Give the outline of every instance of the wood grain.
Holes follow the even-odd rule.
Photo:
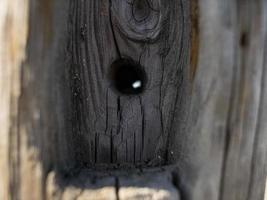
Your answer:
[[[252,183],[251,181],[254,165],[258,165],[259,161],[255,161],[257,154],[261,154],[261,159],[266,159],[266,154],[267,150],[266,143],[267,139],[261,132],[262,111],[264,100],[266,73],[265,67],[266,47],[266,36],[267,30],[265,24],[266,20],[262,14],[263,1],[261,2],[246,1],[237,5],[237,25],[241,28],[236,32],[239,44],[238,44],[237,54],[235,58],[236,62],[234,67],[233,82],[233,91],[231,101],[231,110],[229,114],[228,129],[226,134],[225,155],[222,183],[222,199],[229,200],[240,199],[262,199],[264,188],[256,195],[252,198],[250,189]],[[265,177],[257,179],[258,184],[264,185]],[[263,166],[267,164],[262,162]],[[236,189],[233,191],[233,186]]]
[[[267,88],[267,0],[261,0],[178,0],[174,1],[170,0],[41,0],[17,1],[1,0],[0,5],[0,145],[0,199],[44,200],[49,199],[132,199],[145,198],[149,199],[218,200],[263,200],[267,170]],[[120,94],[114,89],[108,76],[110,64],[118,58],[130,58],[140,63],[145,69],[148,79],[147,86],[142,94],[129,96]]]
[[[19,0],[11,1],[7,1],[5,0],[0,2],[0,199],[10,199],[10,197],[15,196],[19,188],[10,188],[13,182],[18,181],[19,169],[19,162],[18,158],[19,150],[19,139],[16,133],[18,130],[17,121],[18,111],[18,100],[21,93],[20,89],[21,85],[20,75],[21,77],[21,63],[26,59],[25,50],[27,42],[28,25],[27,21],[28,13],[28,0],[18,1]],[[11,194],[13,191],[14,195]]]
[[[184,191],[186,198],[191,199],[248,199],[262,199],[264,195],[264,184],[266,177],[266,149],[267,145],[266,130],[262,124],[266,119],[265,114],[266,110],[264,104],[266,73],[266,1],[216,1],[204,0],[199,3],[199,39],[200,43],[199,50],[199,59],[194,86],[191,107],[191,112],[189,120],[189,130],[186,138],[177,135],[181,142],[178,146],[183,146],[178,165],[178,170],[180,181],[180,190]]]
[[[182,0],[172,3],[172,7],[168,7],[169,1],[156,0],[152,1],[143,1],[137,0],[127,1],[117,0],[115,1],[76,1],[72,3],[70,50],[72,56],[70,68],[70,74],[72,93],[72,131],[68,137],[73,144],[77,164],[92,166],[96,163],[112,163],[116,164],[129,163],[136,165],[159,165],[167,162],[168,139],[178,131],[172,129],[172,124],[176,122],[173,116],[184,106],[187,96],[184,92],[187,80],[187,69],[189,54],[189,15],[189,7],[187,2]],[[111,63],[120,57],[130,58],[138,62],[143,66],[148,78],[147,85],[144,92],[139,95],[122,95],[115,91],[108,77]]]

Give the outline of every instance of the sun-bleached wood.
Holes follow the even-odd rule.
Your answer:
[[[232,200],[243,199],[250,200],[254,199],[261,200],[264,195],[264,183],[266,179],[267,160],[266,99],[266,67],[267,28],[266,24],[267,2],[250,0],[242,1],[222,1],[204,0],[199,2],[199,57],[192,96],[190,116],[188,122],[189,129],[185,138],[178,134],[176,139],[180,141],[179,146],[183,146],[178,165],[180,165],[179,169],[180,185],[184,187],[187,198],[200,200],[209,199]]]
[[[12,181],[17,179],[18,171],[19,170],[17,157],[19,153],[18,139],[17,135],[13,134],[14,132],[18,131],[17,123],[18,109],[18,100],[21,93],[20,89],[21,85],[20,75],[21,77],[21,63],[24,61],[28,27],[27,19],[28,15],[28,0],[16,0],[12,1],[4,0],[0,2],[0,199],[9,199],[11,191],[16,193],[16,191],[9,190],[9,185],[12,184]]]
[[[80,170],[68,177],[56,177],[56,173],[51,172],[48,177],[47,182],[46,198],[50,200],[57,199],[67,200],[74,199],[82,200],[83,199],[97,200],[102,199],[116,199],[124,200],[135,199],[170,200],[180,200],[180,195],[172,179],[172,171],[176,168],[170,167],[164,168],[152,168],[146,170],[134,169],[129,169],[123,172],[119,170],[102,171],[94,170]]]

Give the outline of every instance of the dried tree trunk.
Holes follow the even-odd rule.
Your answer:
[[[1,0],[0,5],[0,168],[0,199],[96,199],[155,199],[210,200],[263,200],[267,169],[267,0],[178,0],[174,1],[168,0],[41,0]],[[109,75],[113,61],[124,58],[142,66],[147,78],[144,92],[134,95],[125,95],[117,92]]]

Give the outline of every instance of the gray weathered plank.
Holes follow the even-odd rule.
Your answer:
[[[191,105],[191,114],[189,120],[189,130],[186,137],[177,134],[177,139],[181,141],[178,145],[181,149],[178,171],[180,180],[180,187],[184,188],[186,197],[195,199],[263,199],[264,184],[266,177],[266,148],[267,144],[265,127],[260,124],[265,120],[265,106],[263,106],[265,91],[264,87],[265,81],[265,68],[264,59],[266,59],[265,45],[266,37],[266,12],[265,1],[214,1],[204,0],[199,3],[199,29],[200,35],[199,58]]]
[[[264,134],[260,132],[263,131],[261,127],[262,120],[267,120],[262,117],[262,110],[264,113],[264,100],[266,72],[265,60],[266,56],[265,44],[266,38],[266,21],[263,14],[262,9],[264,1],[248,1],[237,1],[237,6],[236,27],[239,27],[236,31],[237,44],[236,49],[235,63],[233,75],[233,79],[231,105],[229,115],[228,128],[226,135],[222,183],[221,188],[221,199],[229,200],[242,199],[262,199],[264,187],[261,187],[260,184],[264,185],[266,173],[261,167],[266,168],[266,155],[267,147],[266,132],[266,128]],[[264,176],[257,180],[259,185],[258,186],[262,192],[259,193],[252,198],[250,188],[252,184],[253,171],[256,165],[260,165],[258,169]],[[254,159],[260,159],[259,161]]]
[[[69,0],[31,0],[22,2],[4,0],[0,1],[0,128],[0,166],[1,170],[0,187],[0,199],[118,199],[159,198],[173,198],[207,200],[263,200],[267,170],[267,116],[266,64],[267,40],[267,0],[211,0],[191,1],[135,0],[130,1],[118,0]],[[120,95],[114,91],[108,76],[110,65],[116,58],[130,57],[142,64],[148,76],[147,87],[142,94],[133,96]],[[162,171],[158,168],[148,174],[143,167],[160,166],[171,163],[177,166]],[[97,174],[96,180],[92,174]]]

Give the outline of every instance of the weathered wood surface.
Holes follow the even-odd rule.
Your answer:
[[[6,0],[0,2],[0,199],[8,199],[9,193],[13,190],[9,190],[9,185],[13,181],[15,181],[17,173],[13,167],[18,166],[18,161],[16,158],[19,152],[18,145],[18,137],[13,134],[9,134],[11,130],[15,132],[18,127],[16,126],[18,113],[18,99],[21,93],[20,88],[21,84],[20,80],[21,72],[21,64],[25,58],[25,54],[27,31],[28,4],[26,0],[4,1]]]
[[[172,171],[174,168],[167,167],[165,168],[159,168],[143,170],[137,169],[129,169],[123,172],[120,170],[103,171],[99,170],[80,170],[68,176],[58,177],[54,172],[50,173],[47,182],[47,186],[49,186],[46,191],[46,195],[47,199],[65,199],[63,200],[77,199],[81,200],[86,199],[94,200],[105,199],[128,200],[143,199],[162,200],[166,199],[171,200],[180,200],[179,193],[173,181]]]
[[[188,121],[189,125],[188,135],[184,138],[179,135],[177,137],[184,146],[180,161],[180,173],[181,185],[185,185],[189,199],[219,199],[223,200],[250,199],[263,199],[266,176],[267,148],[267,135],[266,124],[267,120],[266,99],[266,55],[266,38],[267,34],[266,25],[266,18],[267,6],[266,1],[221,1],[205,0],[199,2],[199,39],[200,43],[198,67],[195,80],[191,105],[191,115]]]
[[[169,142],[168,138],[180,131],[179,127],[175,129],[173,127],[177,120],[183,120],[182,110],[185,109],[186,89],[188,78],[189,43],[190,39],[189,29],[190,25],[189,1],[181,0],[172,2],[159,0],[151,1],[136,0],[130,1],[119,0],[109,1],[84,1],[80,0],[71,2],[69,50],[70,56],[70,75],[72,95],[71,104],[72,113],[71,128],[67,136],[68,140],[67,147],[74,155],[76,164],[92,166],[96,163],[132,163],[136,165],[159,165],[168,162],[169,149],[168,148]],[[114,91],[111,81],[108,77],[111,63],[120,57],[125,58],[131,58],[142,65],[147,75],[147,83],[143,94],[127,96]],[[65,160],[70,160],[65,152],[60,152],[67,156]],[[168,7],[171,3],[172,8]]]
[[[136,199],[140,198],[155,199],[174,199],[179,198],[187,200],[263,200],[267,170],[267,8],[267,0],[200,0],[179,0],[175,1],[149,0],[139,1],[109,0],[41,0],[17,1],[1,0],[0,5],[0,135],[0,199]],[[107,76],[110,64],[119,57],[130,57],[142,64],[148,76],[147,87],[142,95],[132,96],[118,95],[113,89]],[[147,173],[144,167],[159,166],[154,171]],[[170,168],[160,168],[167,164],[175,164]],[[100,178],[95,179],[91,174],[98,174]],[[115,172],[106,169],[116,168]],[[99,168],[103,169],[99,175]]]

